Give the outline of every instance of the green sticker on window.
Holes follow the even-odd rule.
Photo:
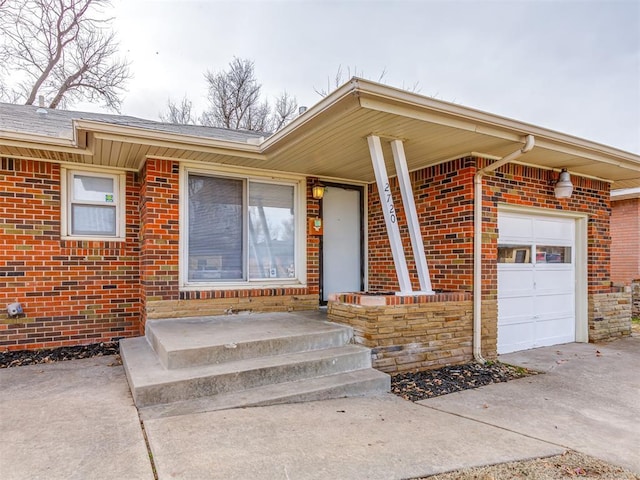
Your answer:
[[[105,202],[113,202],[114,200],[114,195],[112,194],[105,194]]]

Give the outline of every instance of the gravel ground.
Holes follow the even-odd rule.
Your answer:
[[[478,468],[467,469],[426,477],[418,480],[510,480],[565,480],[588,479],[611,480],[639,480],[639,476],[621,468],[573,451],[568,451],[561,455],[527,461],[513,462]]]
[[[492,466],[461,470],[423,478],[431,480],[547,480],[589,479],[608,480],[640,480],[640,476],[588,456],[570,451],[562,455],[547,458],[501,464]],[[444,367],[440,369],[423,372],[397,374],[392,376],[392,392],[406,400],[415,401],[482,386],[493,383],[502,382],[537,374],[537,372],[496,362],[481,365],[475,363]],[[92,345],[30,351],[26,350],[6,352],[0,352],[0,368],[7,368],[108,355],[114,355],[119,363],[119,347],[117,343],[102,343]]]

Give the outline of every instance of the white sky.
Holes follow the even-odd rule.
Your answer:
[[[328,79],[334,77],[339,64],[375,81],[386,70],[383,82],[397,87],[419,85],[419,93],[574,135],[640,154],[640,2],[636,0],[616,1],[302,1],[186,1],[114,0],[115,22],[123,53],[132,63],[134,78],[130,83],[121,113],[157,120],[169,96],[178,101],[186,93],[200,113],[205,104],[204,71],[225,69],[233,56],[255,60],[256,73],[265,94],[271,98],[283,90],[297,97],[298,104],[310,106],[321,99],[313,89],[326,89]],[[87,105],[75,105],[76,110],[86,109]]]

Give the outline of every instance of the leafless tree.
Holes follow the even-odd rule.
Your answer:
[[[271,118],[271,126],[270,130],[275,132],[281,129],[289,123],[296,116],[297,104],[296,98],[291,96],[285,91],[283,91],[280,96],[276,99],[274,109]]]
[[[261,86],[255,77],[254,62],[234,57],[229,66],[229,70],[214,72],[208,70],[205,74],[205,79],[208,85],[208,91],[209,109],[203,114],[202,123],[206,125],[235,129],[256,130],[258,125],[263,126],[266,122],[263,114],[267,109],[261,108],[260,95]]]
[[[189,125],[195,124],[196,120],[193,113],[193,104],[185,95],[182,99],[179,104],[169,99],[167,102],[167,110],[159,115],[162,122],[168,123]]]
[[[208,87],[209,108],[202,114],[200,121],[204,125],[235,129],[267,132],[278,130],[291,120],[297,107],[296,99],[285,92],[276,100],[273,112],[268,102],[261,97],[261,85],[255,77],[255,66],[253,61],[235,57],[230,63],[228,70],[215,72],[207,71],[205,77]]]
[[[110,4],[109,0],[3,0],[0,25],[4,40],[0,47],[0,58],[4,56],[6,70],[17,71],[23,80],[13,90],[25,104],[33,104],[40,94],[48,99],[49,109],[69,105],[79,100],[102,101],[107,107],[117,111],[120,106],[125,84],[131,76],[128,62],[117,58],[118,45],[114,33],[109,29],[112,18],[101,18],[103,8]]]

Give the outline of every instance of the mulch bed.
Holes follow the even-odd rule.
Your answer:
[[[391,392],[409,401],[417,401],[426,399],[464,390],[471,389],[490,384],[503,382],[539,373],[520,367],[516,367],[498,362],[487,362],[486,364],[472,363],[444,367],[434,370],[419,372],[392,374],[391,387]]]
[[[0,368],[16,367],[26,365],[49,363],[68,360],[88,358],[99,356],[115,355],[119,354],[119,346],[116,341],[111,343],[102,343],[80,346],[61,347],[52,349],[9,351],[7,352],[0,352]]]

